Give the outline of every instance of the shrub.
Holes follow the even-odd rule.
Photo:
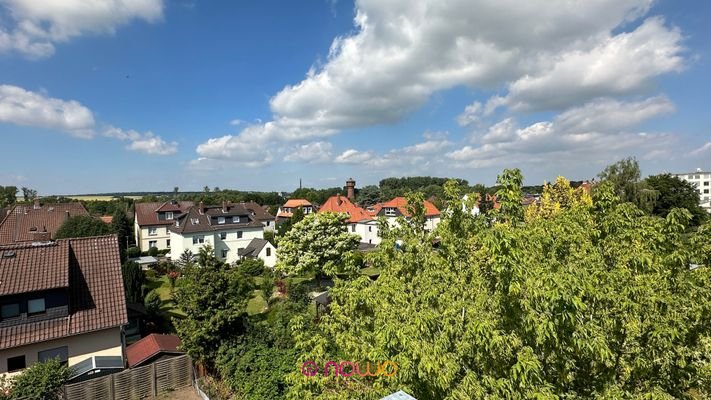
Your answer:
[[[154,247],[151,247],[148,251],[148,255],[150,256],[157,257],[159,253],[159,252],[158,248]]]
[[[155,279],[156,279],[157,274],[155,270],[151,269],[144,271],[144,273],[146,278]]]
[[[239,262],[238,267],[240,271],[249,276],[259,276],[263,274],[265,267],[264,262],[260,259],[253,259],[249,258]]]
[[[52,359],[47,361],[34,364],[16,377],[12,378],[10,399],[59,399],[59,390],[64,383],[69,377],[71,372],[68,367],[61,364],[58,359]]]
[[[162,301],[159,296],[157,292],[151,291],[146,295],[144,303],[147,313],[152,316],[155,316],[159,314],[162,305]]]
[[[133,247],[129,247],[127,250],[127,256],[130,258],[136,258],[140,256],[141,254],[141,252],[139,248],[134,246]]]

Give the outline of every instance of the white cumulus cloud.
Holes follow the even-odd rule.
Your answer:
[[[66,42],[76,37],[88,34],[114,34],[118,27],[136,19],[152,22],[160,20],[163,15],[163,0],[94,0],[90,1],[76,0],[0,0],[0,5],[7,11],[14,24],[10,29],[0,27],[0,52],[16,51],[32,58],[48,57],[54,53],[56,43]]]

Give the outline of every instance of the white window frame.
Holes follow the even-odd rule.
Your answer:
[[[205,242],[205,238],[204,235],[195,235],[197,236],[193,236],[192,239],[193,245],[206,243]]]
[[[165,219],[168,220],[173,220],[174,218],[174,213],[172,212],[166,212],[165,215]]]
[[[148,236],[157,236],[157,227],[149,227],[148,230]]]
[[[232,223],[240,223],[240,217],[238,216],[233,216],[232,219]]]
[[[386,216],[390,216],[392,217],[396,216],[396,211],[394,207],[386,207],[385,210],[385,214]]]

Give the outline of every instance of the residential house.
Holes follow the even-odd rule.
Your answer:
[[[366,243],[375,245],[379,244],[381,240],[378,234],[377,220],[364,209],[353,203],[353,200],[348,197],[339,195],[329,197],[320,208],[318,212],[324,212],[345,213],[350,217],[346,220],[348,232],[360,235],[360,243]],[[355,183],[352,179],[346,183]],[[347,193],[353,193],[351,190]]]
[[[282,221],[291,218],[294,212],[297,208],[301,207],[304,215],[307,215],[318,210],[312,203],[307,200],[303,199],[289,199],[283,206],[279,207],[278,212],[276,218],[277,221]]]
[[[406,198],[402,197],[397,197],[387,202],[377,204],[368,211],[371,216],[382,217],[380,216],[386,217],[390,224],[396,224],[396,218],[401,216],[405,218],[410,218],[411,216],[408,210],[408,203]],[[424,200],[425,216],[425,229],[428,231],[432,231],[440,221],[441,213],[434,204],[428,200]]]
[[[193,254],[197,254],[203,246],[209,244],[214,250],[215,256],[229,263],[240,260],[239,250],[247,248],[254,239],[263,239],[264,226],[243,204],[224,202],[220,205],[206,206],[201,202],[198,206],[189,208],[184,214],[174,220],[168,228],[170,232],[171,248],[170,254],[172,259],[178,259],[185,250],[190,250]]]
[[[262,206],[253,201],[247,202],[240,202],[251,214],[255,219],[261,222],[264,226],[264,230],[269,231],[274,230],[275,226],[275,216],[272,215]]]
[[[163,202],[135,203],[134,232],[136,243],[141,251],[147,251],[152,247],[162,250],[171,248],[169,227],[173,224],[175,220],[184,215],[188,209],[195,204],[190,201],[173,201]]]
[[[75,369],[75,379],[88,376],[97,376],[113,368],[120,369],[124,367],[122,328],[128,322],[117,236],[107,236],[57,240],[53,242],[21,243],[0,247],[0,375],[15,374],[37,362],[57,357],[65,364]]]
[[[264,239],[253,238],[245,248],[238,250],[238,255],[240,259],[251,258],[257,258],[263,260],[265,266],[272,268],[275,266],[277,260],[276,255],[276,248],[268,241]]]
[[[32,205],[16,205],[9,209],[6,216],[0,221],[0,245],[6,245],[20,243],[29,243],[54,239],[56,232],[68,218],[79,215],[88,216],[89,214],[83,205],[79,202],[47,204],[41,204],[40,199],[36,199]]]

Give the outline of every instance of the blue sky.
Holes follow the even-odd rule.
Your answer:
[[[42,194],[92,193],[113,191],[198,190],[204,186],[250,190],[293,190],[301,178],[306,186],[339,186],[351,175],[361,186],[389,176],[421,175],[454,176],[491,185],[502,168],[520,167],[530,185],[562,174],[572,179],[590,179],[607,164],[630,154],[639,158],[644,174],[711,167],[711,114],[707,111],[711,82],[710,3],[697,1],[605,0],[575,4],[556,1],[434,1],[410,2],[385,0],[303,2],[111,0],[95,8],[69,1],[0,0],[0,132],[4,150],[0,170],[0,184],[34,187]]]

